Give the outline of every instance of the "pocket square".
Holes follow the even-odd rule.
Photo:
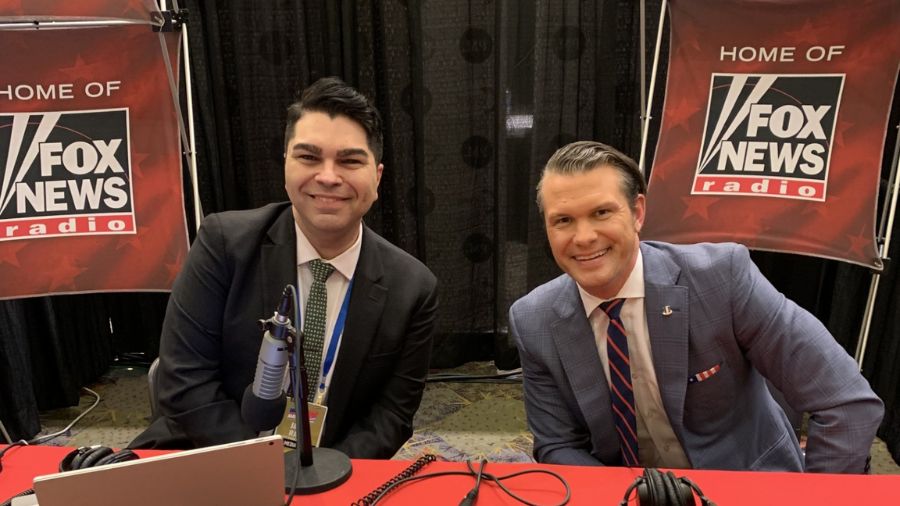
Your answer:
[[[706,370],[693,375],[688,378],[688,383],[691,384],[700,382],[704,381],[708,379],[717,373],[721,370],[721,364],[716,364],[716,365]]]

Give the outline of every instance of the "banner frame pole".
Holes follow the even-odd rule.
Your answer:
[[[639,161],[638,165],[642,174],[646,174],[646,170],[644,165],[647,140],[648,140],[649,122],[651,118],[651,114],[657,74],[660,49],[667,4],[667,0],[662,0],[660,10],[660,14],[651,77],[649,95],[644,115],[642,119],[642,135]]]
[[[200,201],[199,190],[199,185],[196,167],[196,140],[194,123],[193,104],[192,82],[191,78],[188,37],[188,26],[185,24],[182,28],[183,68],[185,80],[186,107],[187,109],[187,123],[189,146],[189,171],[191,178],[193,197],[195,225],[195,231],[199,230],[201,221],[203,217],[202,205]]]
[[[898,161],[900,161],[900,135],[898,135],[895,144],[890,175],[887,188],[889,193],[885,197],[885,208],[882,213],[879,235],[883,240],[879,253],[879,257],[885,260],[888,255],[900,186],[900,178],[897,177]],[[863,363],[867,347],[868,339],[880,277],[880,273],[873,272],[868,295],[854,357],[861,372],[863,368]],[[894,129],[900,129],[899,123]],[[885,220],[885,211],[887,216]]]
[[[107,19],[67,21],[45,20],[33,19],[35,20],[29,20],[0,22],[0,30],[48,30],[78,28],[99,28],[115,26],[134,25],[143,25],[156,26],[150,21],[146,21],[122,19]]]
[[[196,168],[195,140],[193,125],[191,82],[187,57],[188,48],[186,44],[186,33],[187,25],[186,20],[178,23],[177,29],[182,32],[178,40],[179,47],[183,49],[182,61],[184,61],[185,71],[185,92],[188,112],[187,117],[188,125],[185,127],[185,119],[182,113],[180,101],[178,97],[179,89],[179,83],[175,82],[172,65],[164,38],[160,31],[160,39],[161,49],[167,72],[180,135],[182,144],[182,157],[186,159],[188,172],[190,177],[195,221],[195,231],[199,230],[202,213],[200,207]],[[177,2],[173,2],[174,11],[167,10],[167,1],[161,0],[162,13],[172,12],[174,18],[179,12]]]
[[[878,235],[882,240],[882,249],[880,252],[880,257],[886,260],[891,240],[891,236],[896,210],[896,206],[900,189],[900,181],[897,176],[898,166],[900,163],[900,134],[895,141],[895,147],[893,155],[891,170],[888,180],[888,192],[885,196],[885,207],[882,211],[882,216]],[[894,126],[894,129],[900,131],[900,124]],[[891,200],[890,204],[886,203],[889,198]]]
[[[639,60],[640,70],[639,74],[640,78],[640,102],[638,114],[640,125],[641,138],[643,139],[645,130],[647,127],[644,123],[644,113],[646,109],[646,97],[647,93],[646,84],[646,18],[646,0],[640,0],[639,5],[639,47],[640,55]]]

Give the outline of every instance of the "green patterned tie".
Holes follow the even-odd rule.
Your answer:
[[[311,285],[303,320],[303,326],[304,338],[303,345],[305,360],[308,376],[308,401],[313,402],[317,390],[322,357],[326,324],[327,294],[325,282],[334,270],[334,266],[317,259],[309,263],[314,279]]]

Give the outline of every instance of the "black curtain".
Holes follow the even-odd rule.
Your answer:
[[[499,368],[516,368],[519,359],[507,335],[506,310],[514,300],[560,273],[551,257],[533,195],[542,165],[556,148],[577,139],[598,139],[640,157],[639,4],[630,0],[583,1],[451,0],[283,0],[270,2],[187,0],[200,199],[204,213],[247,208],[286,199],[283,187],[283,112],[299,90],[321,76],[337,75],[372,98],[386,119],[385,170],[376,204],[365,219],[372,228],[424,261],[439,277],[441,302],[433,367],[446,367],[477,359],[494,359]],[[3,346],[3,357],[21,373],[3,381],[45,395],[42,385],[64,382],[70,403],[77,384],[103,368],[50,360],[59,350],[74,346],[85,353],[98,338],[108,343],[99,364],[107,364],[124,349],[156,353],[166,295],[132,294],[55,297],[1,303]],[[818,316],[850,353],[854,353],[872,273],[840,262],[789,255],[754,252],[754,258],[779,289]],[[900,370],[893,365],[900,359],[897,268],[890,262],[880,282],[864,372],[888,406],[881,432],[896,458],[900,456]],[[648,77],[661,1],[646,1]],[[33,420],[34,404],[12,410],[5,407],[15,388],[3,391],[0,419]],[[664,99],[666,36],[652,117],[659,118]],[[652,122],[647,167],[651,166],[658,122]],[[54,321],[55,332],[36,331],[35,324]],[[886,168],[889,164],[895,137],[888,137]],[[20,423],[13,425],[27,435],[36,426]],[[58,328],[80,327],[79,335]]]
[[[393,1],[218,2],[190,0],[190,33],[197,129],[201,203],[206,212],[247,208],[283,199],[283,110],[301,88],[322,76],[337,75],[373,98],[386,120],[385,170],[376,204],[365,219],[372,228],[427,263],[441,280],[441,308],[433,366],[444,367],[475,359],[496,358],[500,367],[516,367],[515,349],[506,339],[506,310],[513,300],[558,273],[547,248],[532,192],[543,163],[556,148],[578,138],[602,138],[634,154],[639,147],[637,6],[631,1],[582,2],[578,1]],[[658,0],[648,8],[659,10]]]
[[[149,293],[71,295],[0,301],[0,414],[0,418],[13,439],[31,438],[40,431],[37,411],[76,405],[83,385],[91,383],[108,370],[112,364],[121,361],[135,362],[130,357],[136,353],[140,355],[139,362],[148,363],[158,352],[158,341],[167,298],[167,294]]]
[[[33,298],[0,302],[0,376],[3,386],[0,392],[0,418],[14,439],[31,437],[40,430],[36,411],[77,404],[80,387],[106,371],[114,353],[108,321],[103,322],[103,295],[82,295]]]

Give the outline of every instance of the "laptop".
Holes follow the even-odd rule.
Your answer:
[[[284,502],[284,449],[281,436],[274,435],[250,440],[139,459],[110,465],[35,477],[33,486],[39,506],[108,506],[127,504],[131,506],[212,506],[235,505],[282,506]]]

